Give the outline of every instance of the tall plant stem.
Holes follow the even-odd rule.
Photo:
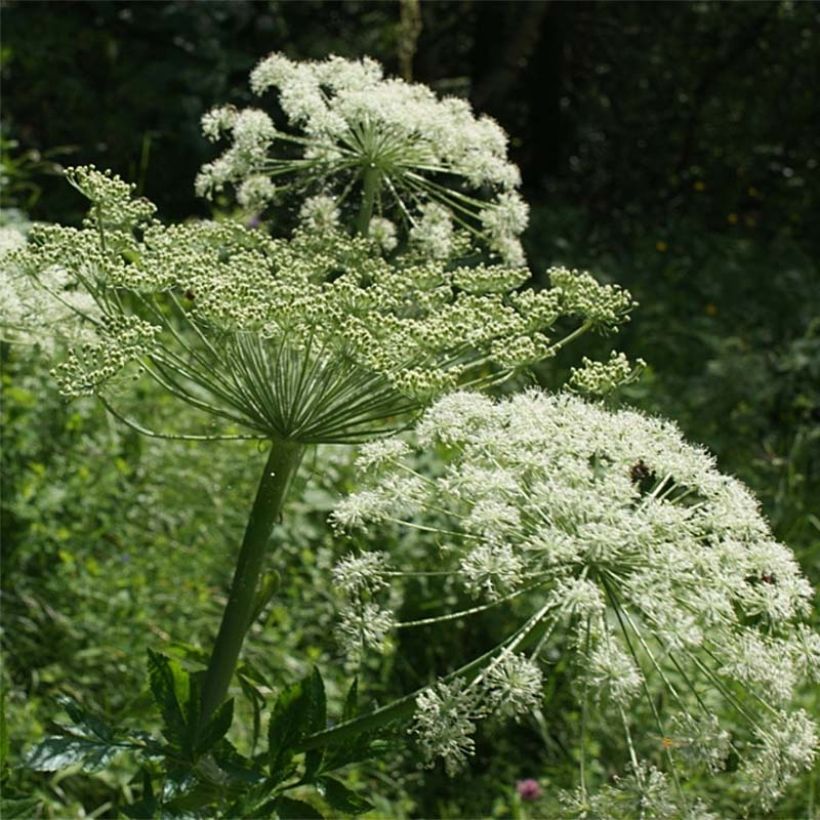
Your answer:
[[[356,229],[357,233],[363,236],[367,236],[369,232],[369,227],[372,216],[377,194],[381,183],[381,174],[379,170],[376,166],[371,164],[367,166],[363,173],[362,182],[363,189],[362,200],[356,223]]]
[[[303,445],[294,442],[278,440],[272,442],[271,449],[261,477],[240,550],[228,600],[202,687],[202,721],[204,725],[225,699],[238,659],[244,638],[250,626],[256,602],[256,592],[272,528],[282,510],[291,480],[299,465],[304,449]]]

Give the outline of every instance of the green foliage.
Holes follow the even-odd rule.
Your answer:
[[[619,346],[651,366],[643,381],[622,391],[628,401],[673,417],[761,496],[781,539],[799,548],[799,558],[815,581],[820,580],[820,494],[818,301],[815,106],[810,90],[818,32],[813,4],[676,4],[659,16],[639,3],[529,4],[439,2],[421,5],[424,25],[415,66],[419,78],[467,94],[508,128],[530,192],[547,203],[535,211],[528,241],[534,270],[565,263],[595,269],[631,289],[641,304]],[[120,811],[130,817],[173,816],[163,802],[209,799],[206,776],[193,786],[184,768],[160,787],[161,756],[139,765],[134,750],[118,748],[109,770],[86,776],[24,772],[23,753],[46,734],[61,690],[107,715],[117,742],[147,743],[118,727],[139,723],[164,750],[160,722],[143,681],[142,658],[154,646],[184,669],[201,667],[220,606],[260,455],[250,444],[158,443],[124,430],[88,400],[63,405],[36,351],[4,348],[2,417],[3,699],[8,753],[2,770],[2,817],[75,817]],[[291,57],[367,54],[392,60],[398,7],[390,4],[311,2],[115,3],[3,4],[4,124],[17,146],[4,139],[4,194],[42,219],[80,222],[81,199],[35,164],[56,146],[71,144],[71,162],[95,162],[136,180],[168,216],[186,217],[204,208],[194,197],[192,178],[211,151],[199,134],[199,116],[215,103],[244,103],[246,72],[266,50],[285,47]],[[323,668],[330,715],[343,713],[347,680],[332,634],[334,602],[326,578],[336,550],[324,522],[336,495],[350,488],[349,457],[329,448],[307,458],[286,519],[275,528],[291,570],[271,598],[260,594],[246,656],[238,672],[233,726],[220,746],[218,767],[250,786],[269,775],[265,725],[279,694],[315,664]],[[573,785],[579,750],[570,672],[557,652],[546,713],[520,725],[480,730],[474,767],[453,781],[439,769],[420,773],[402,737],[391,738],[388,754],[362,765],[370,739],[326,750],[316,777],[349,761],[345,782],[371,796],[377,817],[558,816],[555,792]],[[404,631],[389,666],[365,658],[359,670],[363,700],[386,702],[448,669],[454,657],[477,655],[511,625],[483,616],[470,628]],[[304,817],[342,813],[311,787],[297,786],[260,803],[271,815]],[[407,590],[402,617],[426,618],[423,601],[454,596],[442,580],[428,577]],[[84,743],[91,763],[106,743],[82,719],[52,736],[74,752]],[[128,408],[147,409],[153,418],[189,424],[150,386],[127,396]],[[586,749],[602,782],[625,750],[599,726],[603,739]],[[807,777],[778,809],[776,817],[810,816],[816,779]],[[425,548],[419,539],[384,531],[370,547],[411,556]],[[528,806],[515,796],[516,779],[538,777],[546,795]],[[538,376],[546,385],[563,381],[573,363],[559,355],[556,367]],[[737,794],[718,795],[723,816],[737,815]],[[284,750],[299,780],[306,764],[300,752]],[[585,353],[607,356],[608,340],[590,340]]]
[[[283,689],[271,712],[267,750],[261,755],[242,756],[225,737],[233,721],[233,699],[227,700],[203,726],[200,714],[201,672],[188,672],[180,662],[149,650],[147,667],[150,687],[161,718],[163,741],[143,731],[112,727],[65,695],[57,700],[72,722],[68,725],[54,724],[57,731],[31,749],[26,762],[34,771],[98,773],[121,754],[129,753],[140,775],[139,800],[118,794],[115,799],[123,814],[129,817],[324,817],[322,811],[285,793],[297,788],[301,796],[307,787],[314,786],[330,810],[349,815],[368,811],[373,806],[329,773],[339,766],[325,766],[323,745],[305,752],[300,766],[294,762],[303,740],[325,730],[327,719],[324,683],[317,668],[301,681]],[[22,811],[24,804],[13,800],[9,810]]]

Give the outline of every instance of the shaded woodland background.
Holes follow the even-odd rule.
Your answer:
[[[198,2],[21,2],[2,2],[2,207],[20,209],[35,219],[76,223],[85,204],[59,177],[56,166],[92,162],[134,180],[167,220],[209,215],[209,206],[193,195],[193,176],[215,152],[199,133],[199,119],[213,104],[251,104],[246,75],[263,55],[278,49],[295,58],[374,56],[387,70],[467,98],[507,129],[533,215],[525,239],[536,281],[550,263],[585,268],[631,289],[640,303],[628,328],[616,338],[589,341],[599,355],[613,346],[650,363],[646,378],[626,391],[628,402],[676,419],[689,436],[710,446],[723,468],[747,481],[761,498],[778,536],[794,548],[813,583],[820,581],[820,135],[820,7],[813,3],[621,2],[357,2],[249,0]],[[3,533],[4,678],[13,755],[37,737],[53,712],[53,694],[66,688],[122,716],[146,708],[139,690],[145,646],[153,640],[208,641],[232,559],[214,546],[214,533],[230,544],[241,525],[258,453],[149,442],[112,427],[92,401],[65,406],[48,378],[48,359],[3,348]],[[558,785],[571,783],[572,706],[559,685],[554,701],[562,722],[539,733],[522,726],[481,740],[474,769],[460,781],[391,769],[380,817],[509,815],[515,778],[535,775]],[[255,643],[254,656],[276,682],[302,657],[325,658],[332,611],[326,601],[304,608],[305,588],[321,588],[332,549],[323,520],[350,471],[331,460],[309,496],[314,508],[295,511],[290,559],[300,566]],[[1,776],[38,796],[45,814],[74,817],[129,780],[127,770],[91,787],[72,777],[60,783],[28,780],[11,766]],[[380,674],[384,697],[407,690],[424,670],[439,667],[473,638],[455,634],[451,645],[421,634],[399,649],[407,661]],[[807,778],[775,816],[804,816],[814,780]],[[581,351],[536,374],[546,386],[558,385]]]

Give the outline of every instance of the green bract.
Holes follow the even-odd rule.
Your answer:
[[[154,220],[152,204],[134,197],[127,183],[89,167],[68,171],[69,180],[93,202],[82,229],[45,225],[34,230],[30,247],[16,256],[16,263],[45,282],[48,271],[63,270],[92,296],[99,311],[87,317],[95,329],[95,340],[75,348],[55,372],[66,395],[104,394],[112,380],[130,365],[138,365],[179,399],[262,437],[303,443],[359,441],[398,424],[408,414],[458,385],[483,385],[505,378],[515,369],[551,355],[568,340],[589,329],[608,330],[623,320],[632,303],[628,293],[614,286],[601,286],[590,275],[561,269],[551,271],[552,289],[516,291],[529,274],[525,269],[488,266],[448,269],[441,261],[390,263],[373,251],[373,240],[333,232],[297,234],[291,241],[276,239],[234,222],[200,222],[165,227]]]

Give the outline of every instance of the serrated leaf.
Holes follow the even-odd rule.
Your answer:
[[[224,738],[231,726],[233,720],[234,702],[232,698],[221,705],[201,733],[196,745],[196,754],[202,754],[209,750]]]
[[[57,698],[58,702],[67,713],[74,724],[73,734],[78,734],[90,739],[96,739],[106,742],[110,742],[114,740],[115,731],[101,719],[88,711],[72,698],[66,695],[62,695]]]
[[[276,775],[286,766],[293,754],[291,749],[308,730],[310,715],[310,695],[301,681],[284,689],[277,700],[270,719],[268,734],[268,758],[271,775]]]
[[[148,654],[148,668],[150,687],[155,701],[160,710],[163,721],[163,733],[169,742],[182,748],[186,746],[188,731],[185,718],[185,707],[190,701],[190,684],[189,677],[179,663],[149,649]]]
[[[242,756],[227,739],[223,739],[212,751],[213,758],[220,769],[232,782],[246,784],[257,784],[265,780],[257,771],[252,768],[252,762],[247,758]]]
[[[323,788],[324,796],[330,806],[338,811],[350,814],[359,814],[372,810],[373,805],[340,782],[332,778],[327,777],[322,779],[320,783]]]
[[[305,755],[305,768],[304,773],[300,781],[302,783],[312,783],[319,772],[321,768],[325,752],[324,748],[308,750]]]
[[[177,800],[187,794],[198,785],[198,780],[192,771],[188,769],[176,769],[168,772],[163,780],[161,796],[164,803]]]
[[[308,733],[311,734],[322,731],[326,728],[327,720],[326,694],[323,681],[319,669],[315,666],[307,682],[311,700]],[[324,757],[324,748],[309,750],[305,755],[305,771],[302,782],[311,782],[319,771]]]
[[[316,817],[319,820],[324,820],[324,816],[314,807],[308,803],[284,796],[280,796],[274,803],[274,807],[279,817],[283,820],[314,820]]]
[[[323,681],[318,668],[314,667],[313,671],[307,681],[308,688],[310,693],[310,710],[307,733],[312,734],[324,730],[326,726],[326,695]],[[301,782],[312,782],[321,767],[324,756],[324,748],[309,750],[305,756],[305,771]]]
[[[177,797],[165,803],[162,808],[176,812],[197,812],[194,817],[202,817],[198,812],[219,803],[225,795],[224,788],[216,786],[211,783],[196,781]]]
[[[27,765],[37,771],[58,771],[78,765],[86,772],[95,772],[104,768],[117,753],[124,750],[123,746],[102,741],[92,740],[87,738],[71,736],[50,736],[35,747],[26,758]]]

